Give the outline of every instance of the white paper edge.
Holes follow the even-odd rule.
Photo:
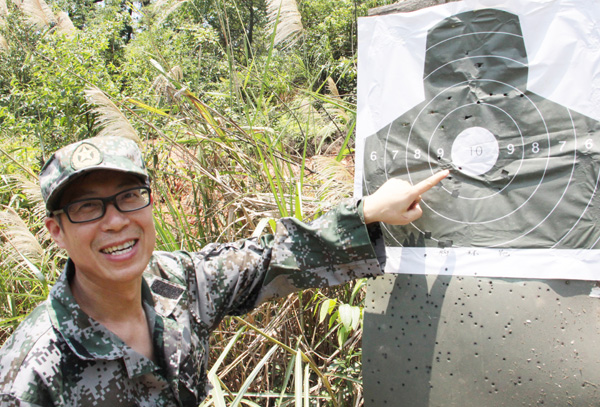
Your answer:
[[[547,279],[598,280],[600,257],[600,250],[576,249],[572,250],[564,249],[559,250],[547,249],[504,249],[482,248],[443,248],[386,247],[386,253],[387,259],[385,273],[475,276],[477,277]]]

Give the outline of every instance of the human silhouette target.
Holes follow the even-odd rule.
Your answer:
[[[428,31],[423,79],[426,99],[374,134],[366,138],[364,149],[363,191],[365,195],[372,193],[389,178],[398,177],[415,183],[442,169],[451,168],[451,176],[425,195],[421,203],[426,216],[406,226],[384,226],[385,245],[393,247],[457,247],[551,249],[600,249],[599,204],[600,172],[598,166],[600,150],[599,122],[527,90],[528,60],[518,15],[496,9],[481,9],[457,14],[442,21]]]
[[[423,217],[408,226],[384,226],[387,274],[368,282],[364,308],[363,373],[365,406],[457,407],[543,405],[597,405],[600,379],[597,354],[600,322],[600,290],[597,285],[600,258],[598,138],[598,111],[594,90],[599,86],[597,70],[600,11],[597,3],[583,0],[540,2],[474,0],[441,5],[412,13],[364,19],[359,29],[359,118],[362,122],[357,143],[358,180],[367,196],[392,176],[416,183],[442,169],[451,169],[451,177],[422,196]],[[567,58],[577,55],[589,69],[573,76]],[[565,84],[578,84],[567,95]],[[390,72],[404,79],[396,83]],[[573,95],[581,95],[581,100],[573,104]],[[377,60],[376,68],[366,65]]]

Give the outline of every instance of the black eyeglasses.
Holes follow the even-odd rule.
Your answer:
[[[144,208],[150,205],[151,201],[151,190],[147,187],[143,186],[128,189],[106,198],[94,198],[84,199],[70,203],[58,210],[50,212],[53,215],[64,213],[71,223],[83,223],[93,221],[102,218],[106,212],[106,205],[112,202],[118,211],[123,212],[133,212]]]

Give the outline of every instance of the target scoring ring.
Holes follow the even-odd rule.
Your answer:
[[[474,176],[482,175],[491,170],[496,163],[499,155],[499,147],[498,142],[493,133],[485,128],[476,126],[470,127],[460,132],[452,144],[451,157],[453,164],[463,173],[467,175]]]

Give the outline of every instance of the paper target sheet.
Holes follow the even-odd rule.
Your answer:
[[[399,177],[414,184],[443,169],[450,169],[452,175],[422,197],[423,217],[407,226],[383,226],[388,260],[386,271],[396,273],[455,274],[476,276],[600,280],[600,3],[593,1],[477,1],[455,2],[410,13],[364,18],[359,21],[358,104],[356,194],[370,195],[389,178]]]

